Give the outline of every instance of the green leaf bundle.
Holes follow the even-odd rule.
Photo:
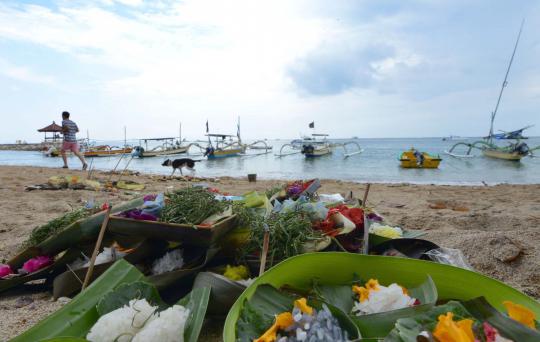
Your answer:
[[[165,205],[161,213],[160,221],[171,223],[196,225],[201,223],[210,216],[220,213],[226,210],[229,205],[228,202],[217,200],[213,194],[205,189],[198,187],[190,187],[175,191],[166,195]]]
[[[34,228],[30,234],[29,238],[23,243],[23,247],[27,247],[34,246],[40,243],[50,237],[60,232],[75,222],[81,219],[85,218],[89,216],[96,211],[92,209],[83,208],[79,208],[71,211],[57,218],[56,218],[41,226]]]
[[[307,216],[300,212],[290,212],[285,214],[273,213],[266,219],[260,217],[252,216],[252,219],[245,222],[250,229],[250,239],[243,249],[242,254],[244,258],[262,250],[265,228],[267,224],[270,234],[270,239],[268,255],[268,259],[271,263],[275,261],[279,261],[305,252],[305,244],[318,239],[322,236],[320,232],[312,229],[312,225],[310,220]],[[242,221],[247,218],[241,218]]]

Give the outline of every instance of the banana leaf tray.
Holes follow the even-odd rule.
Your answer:
[[[236,214],[225,218],[209,226],[178,224],[155,221],[137,220],[115,216],[111,216],[108,225],[108,231],[113,234],[117,240],[122,242],[132,239],[141,239],[145,238],[160,239],[168,241],[181,242],[186,245],[190,245],[204,247],[208,247],[216,242],[230,231],[236,224]]]

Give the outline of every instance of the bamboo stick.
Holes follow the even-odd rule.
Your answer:
[[[99,252],[104,235],[109,221],[111,210],[111,206],[109,205],[106,212],[105,217],[100,230],[92,256],[90,262],[89,267],[87,272],[82,286],[82,291],[86,288],[89,283],[92,276],[95,262],[97,256]]]
[[[368,183],[365,191],[362,203],[362,206],[364,210],[364,221],[363,219],[364,225],[363,243],[362,250],[362,254],[366,254],[366,256],[369,252],[369,226],[366,214],[365,213],[366,205],[369,192],[371,184],[369,183]]]
[[[260,263],[259,276],[263,274],[265,270],[267,254],[269,249],[269,233],[270,233],[268,225],[265,224],[265,229],[263,241],[263,247],[261,255]]]
[[[132,155],[130,159],[128,161],[126,165],[122,171],[117,181],[118,182],[120,181],[132,160],[133,160],[134,156]]]

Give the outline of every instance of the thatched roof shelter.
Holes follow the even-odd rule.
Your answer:
[[[53,121],[53,123],[43,128],[39,129],[38,128],[38,132],[42,132],[46,133],[44,138],[45,142],[50,141],[55,142],[55,141],[60,139],[60,135],[57,133],[62,133],[62,126],[58,125]],[[52,136],[47,136],[47,133],[53,133]]]
[[[53,120],[53,123],[43,128],[39,129],[38,128],[38,132],[62,132],[62,128],[59,124],[58,126]]]

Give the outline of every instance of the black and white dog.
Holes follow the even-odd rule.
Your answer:
[[[171,166],[173,169],[173,173],[172,171],[171,177],[178,168],[179,170],[182,176],[183,175],[182,168],[186,168],[191,171],[195,171],[194,168],[196,162],[200,162],[200,160],[195,160],[188,158],[180,158],[182,159],[177,159],[173,160],[167,159],[162,163],[162,166]]]

